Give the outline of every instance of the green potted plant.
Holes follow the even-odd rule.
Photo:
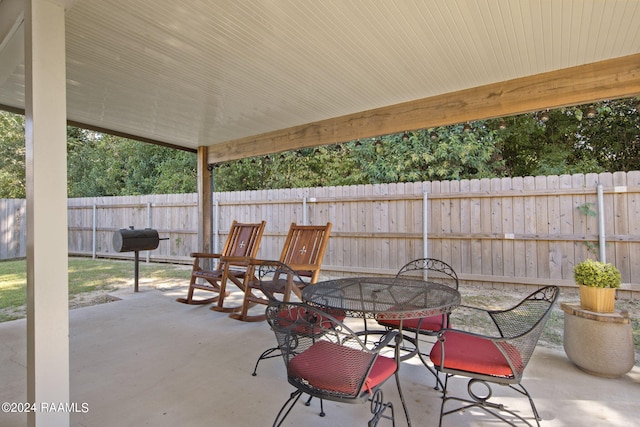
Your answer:
[[[621,286],[621,276],[620,272],[613,264],[587,259],[574,266],[574,280],[579,286],[581,307],[586,310],[602,313],[609,313],[614,312],[615,295],[616,289]]]

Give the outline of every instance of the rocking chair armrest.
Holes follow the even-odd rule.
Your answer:
[[[255,259],[251,257],[245,256],[221,256],[220,259],[223,262],[234,265],[242,265],[244,266],[255,265]]]
[[[191,254],[190,252],[190,257],[195,258],[204,258],[215,259],[220,258],[223,256],[220,254],[209,253],[197,252],[192,252]]]
[[[302,272],[311,271],[314,269],[308,264],[288,264],[289,268],[296,272]]]

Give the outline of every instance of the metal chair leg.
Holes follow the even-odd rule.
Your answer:
[[[252,377],[257,375],[257,369],[259,364],[261,360],[270,358],[277,357],[277,355],[272,355],[275,351],[279,351],[281,349],[278,347],[274,347],[266,350],[262,352],[255,364],[254,369],[252,373]]]
[[[281,426],[284,421],[291,411],[299,399],[302,394],[302,391],[298,390],[291,394],[288,400],[284,404],[281,408],[277,415],[275,421],[274,419],[273,427],[277,427]]]
[[[517,427],[514,421],[519,421],[530,427],[534,426],[519,414],[507,408],[502,404],[488,401],[492,395],[491,385],[487,381],[476,379],[470,379],[468,383],[467,390],[471,399],[467,399],[459,397],[447,395],[447,385],[449,378],[454,375],[445,374],[445,378],[441,405],[439,425],[441,427],[444,416],[469,409],[474,407],[480,409],[498,419],[513,427]],[[539,415],[531,397],[525,388],[520,384],[507,386],[511,389],[528,397],[537,427],[540,427],[540,420]],[[480,395],[472,391],[472,386],[477,383],[484,385],[487,389],[486,394]],[[445,403],[450,400],[454,400],[463,404],[461,406],[445,411],[444,409]],[[507,414],[512,415],[513,419],[506,418],[503,414]]]
[[[394,375],[395,377],[397,388],[399,395],[403,408],[407,422],[407,426],[411,427],[411,422],[409,413],[403,394],[400,382],[399,373],[399,369],[396,369],[396,371]]]

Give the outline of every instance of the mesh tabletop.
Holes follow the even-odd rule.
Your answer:
[[[374,317],[381,320],[388,319],[408,319],[425,317],[451,311],[460,304],[460,295],[457,290],[443,284],[413,279],[381,277],[353,277],[319,282],[304,288],[302,294],[303,299],[306,303],[327,309],[331,308],[342,310],[350,317]]]

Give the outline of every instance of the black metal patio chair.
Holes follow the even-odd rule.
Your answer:
[[[270,300],[276,300],[275,295],[282,295],[282,289],[293,286],[293,284],[305,282],[300,275],[286,264],[279,261],[263,261],[257,266],[256,275],[259,283],[252,286],[259,287],[264,295]],[[278,357],[280,356],[280,348],[276,346],[267,349],[260,354],[255,364],[252,375],[256,377],[258,366],[262,360]],[[343,321],[345,317],[344,311],[332,310],[327,312],[337,319]]]
[[[432,258],[420,258],[409,262],[399,269],[395,277],[414,277],[444,284],[457,290],[459,286],[458,276],[452,267],[448,264],[440,260]],[[450,326],[450,312],[422,318],[404,319],[402,325],[403,331],[407,331],[415,333],[414,337],[407,340],[417,347],[421,335],[426,335],[435,337],[439,331]],[[436,379],[435,389],[437,390],[443,385],[436,371],[431,368],[430,363],[426,358],[426,353],[418,351],[418,355],[423,363]],[[388,329],[397,329],[400,325],[400,320],[383,320],[379,319],[378,323]]]
[[[274,333],[286,367],[288,382],[297,389],[291,394],[278,413],[273,425],[280,427],[303,393],[320,399],[348,403],[365,403],[369,400],[372,414],[368,426],[376,426],[381,419],[388,419],[395,425],[393,406],[391,402],[385,402],[381,385],[397,373],[399,358],[397,350],[393,358],[378,354],[397,336],[398,331],[389,331],[373,349],[368,348],[358,335],[332,315],[306,304],[270,300],[266,313],[267,319]],[[401,396],[400,384],[396,376],[396,382]]]
[[[295,283],[299,283],[303,280],[298,273],[282,262],[268,260],[270,261],[260,261],[256,273],[261,291],[270,301],[278,302],[276,295],[282,295],[282,289]],[[254,366],[252,376],[256,376],[258,367],[262,360],[281,357],[282,352],[279,346],[275,346],[267,349],[260,354]],[[332,310],[328,312],[335,318],[341,321],[346,317],[344,311]],[[299,310],[296,312],[287,312],[282,314],[291,314],[294,316],[288,320],[292,321],[299,316],[306,314]],[[322,399],[320,405],[321,409],[320,416],[325,416]],[[313,396],[310,396],[304,404],[309,407]],[[315,334],[322,333],[322,330],[311,330],[310,333]],[[336,326],[328,324],[327,326]]]
[[[436,370],[445,374],[439,422],[441,426],[444,416],[461,411],[467,411],[472,408],[479,408],[514,427],[517,421],[532,426],[523,416],[492,399],[491,383],[506,386],[528,398],[536,424],[539,426],[540,417],[530,394],[521,383],[523,374],[546,324],[552,308],[560,293],[557,286],[547,286],[532,293],[515,306],[505,310],[485,310],[466,306],[464,310],[474,310],[490,318],[487,324],[492,324],[495,332],[487,334],[479,334],[457,329],[443,328],[438,334],[438,343],[432,347],[430,358]],[[453,396],[447,389],[449,381],[454,376],[469,377],[467,388],[469,397]],[[461,402],[459,406],[445,411],[445,404],[449,401]]]

